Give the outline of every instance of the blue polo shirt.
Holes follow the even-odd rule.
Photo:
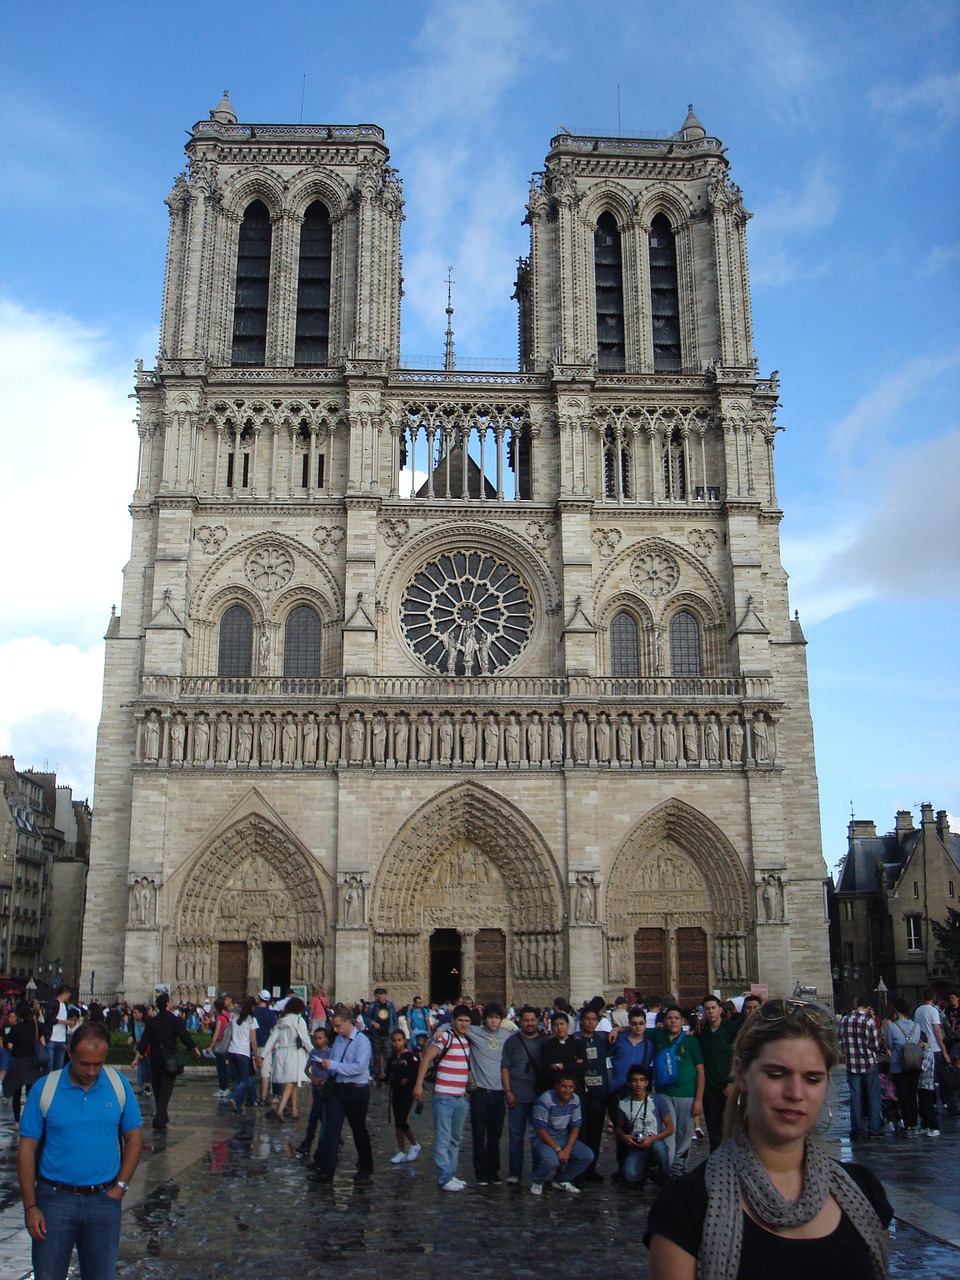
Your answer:
[[[121,1114],[115,1089],[103,1070],[89,1090],[84,1090],[70,1080],[69,1067],[64,1067],[46,1116],[46,1134],[41,1153],[39,1175],[45,1179],[77,1186],[91,1185],[109,1182],[116,1177],[120,1166],[119,1132],[127,1133],[142,1126],[141,1111],[130,1086],[122,1076],[125,1098]],[[45,1081],[41,1078],[28,1095],[21,1118],[20,1136],[39,1141],[44,1135],[44,1120],[40,1110],[40,1101]]]

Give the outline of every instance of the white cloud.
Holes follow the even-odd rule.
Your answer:
[[[925,267],[929,272],[935,274],[950,268],[960,261],[960,240],[948,245],[937,245],[932,248],[926,258]]]
[[[4,614],[1,634],[17,636],[34,631],[53,639],[68,635],[91,641],[104,632],[111,602],[119,603],[120,573],[130,541],[130,523],[126,508],[134,487],[137,450],[129,371],[119,369],[101,337],[67,316],[32,312],[14,302],[0,299],[0,420],[4,425],[4,464],[0,472],[0,535],[8,551],[3,560]]]
[[[831,434],[831,447],[842,457],[849,455],[865,434],[869,433],[872,449],[876,450],[884,429],[898,422],[907,405],[925,395],[933,384],[945,373],[957,367],[960,362],[960,350],[940,354],[916,357],[907,361],[903,366],[875,384],[834,427]]]
[[[935,72],[909,85],[882,84],[874,87],[868,95],[869,104],[879,113],[912,133],[917,143],[924,144],[926,132],[929,128],[943,129],[951,127],[960,119],[960,72],[947,75],[940,72]]]
[[[778,286],[822,275],[830,265],[822,259],[819,241],[817,257],[810,261],[804,260],[803,241],[805,237],[830,225],[836,217],[841,204],[840,189],[826,162],[822,161],[807,172],[796,188],[778,190],[770,200],[756,208],[748,233],[752,281],[756,284]]]

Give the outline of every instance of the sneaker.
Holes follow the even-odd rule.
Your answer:
[[[409,1149],[405,1158],[407,1162],[415,1162],[421,1152],[422,1148],[422,1144],[414,1143]]]
[[[311,1144],[302,1143],[295,1148],[296,1154],[309,1155],[311,1151]]]
[[[408,1158],[406,1152],[399,1150],[391,1160],[391,1164],[398,1165],[404,1163],[406,1163]]]
[[[441,1190],[445,1192],[459,1192],[465,1189],[466,1183],[455,1177],[442,1185]]]
[[[573,1182],[565,1180],[554,1184],[557,1189],[572,1194],[579,1194],[580,1190]]]
[[[542,1196],[543,1192],[543,1185],[535,1182],[531,1184],[530,1189],[531,1194],[538,1196]]]
[[[926,1136],[933,1138],[939,1138],[941,1135],[940,1130],[935,1128],[927,1130]]]
[[[482,1186],[484,1187],[489,1185],[489,1180],[482,1178],[478,1178],[476,1184],[478,1186]]]
[[[520,1182],[520,1176],[511,1174],[507,1177],[506,1181],[508,1185],[518,1185]]]

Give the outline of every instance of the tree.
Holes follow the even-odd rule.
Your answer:
[[[960,911],[948,907],[946,922],[930,920],[931,927],[938,946],[944,952],[944,959],[955,977],[960,978]]]

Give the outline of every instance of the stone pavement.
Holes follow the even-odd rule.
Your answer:
[[[550,1191],[538,1200],[524,1188],[473,1186],[469,1126],[461,1150],[460,1172],[471,1185],[459,1195],[439,1194],[434,1180],[428,1107],[413,1123],[426,1148],[417,1164],[392,1168],[393,1131],[386,1118],[386,1094],[376,1090],[369,1116],[378,1173],[372,1183],[354,1188],[350,1176],[356,1163],[348,1129],[340,1173],[333,1187],[316,1186],[293,1149],[302,1138],[304,1119],[297,1126],[273,1124],[258,1110],[250,1119],[235,1120],[211,1096],[216,1081],[201,1068],[188,1070],[175,1089],[168,1132],[155,1135],[149,1127],[150,1103],[145,1104],[147,1150],[124,1203],[124,1226],[118,1275],[123,1280],[233,1280],[238,1275],[267,1274],[271,1280],[302,1280],[322,1267],[339,1280],[368,1280],[410,1273],[449,1280],[451,1271],[466,1267],[472,1280],[530,1280],[556,1268],[556,1259],[589,1256],[591,1273],[601,1259],[604,1271],[617,1274],[630,1254],[630,1276],[644,1280],[648,1255],[640,1240],[653,1194],[608,1183],[588,1188],[577,1198]],[[891,1275],[899,1280],[960,1280],[960,1120],[945,1120],[941,1138],[857,1143],[853,1152],[846,1136],[845,1079],[835,1072],[834,1122],[824,1140],[830,1154],[868,1164],[883,1181],[898,1216],[896,1237],[891,1243]],[[9,1103],[0,1103],[0,1278],[26,1280],[31,1274],[29,1245],[16,1188],[16,1152]],[[599,1167],[608,1175],[614,1164],[610,1139]],[[307,1108],[307,1090],[301,1092],[302,1116]],[[705,1157],[705,1144],[696,1150],[695,1161]]]

